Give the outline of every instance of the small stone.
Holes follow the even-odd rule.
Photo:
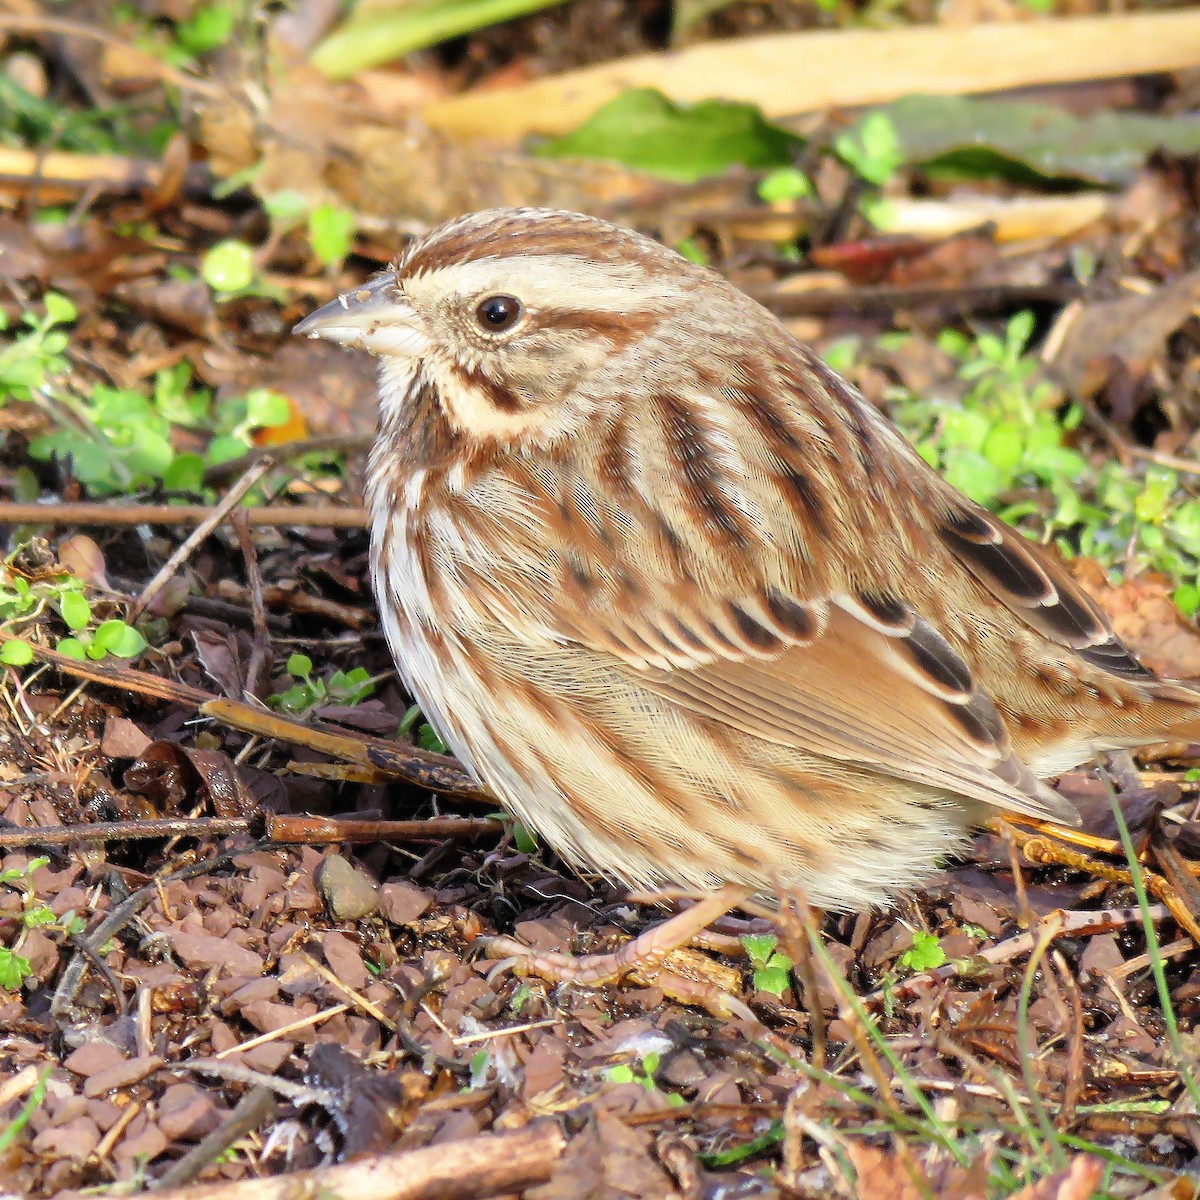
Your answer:
[[[391,924],[398,926],[410,926],[428,910],[434,899],[431,893],[409,883],[396,881],[384,884],[381,891],[383,913]]]
[[[118,1047],[106,1041],[95,1039],[86,1042],[65,1059],[64,1066],[71,1072],[86,1077],[91,1077],[124,1061],[125,1056]]]
[[[210,1094],[195,1085],[187,1084],[176,1084],[167,1088],[159,1102],[159,1126],[164,1135],[171,1140],[198,1141],[220,1125],[221,1114]]]
[[[154,1073],[163,1065],[163,1059],[155,1054],[127,1059],[89,1077],[84,1085],[84,1095],[93,1098],[102,1096],[109,1092],[128,1087]]]
[[[345,858],[334,855],[325,859],[317,873],[316,881],[317,887],[332,917],[338,920],[356,920],[374,913],[379,907],[379,886],[364,872],[354,866]]]
[[[206,934],[193,934],[178,930],[167,931],[175,954],[192,970],[208,970],[214,967],[221,967],[231,974],[262,975],[263,962],[260,956],[236,944],[232,940]]]

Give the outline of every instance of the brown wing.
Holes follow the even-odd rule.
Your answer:
[[[1049,555],[984,510],[963,501],[944,516],[935,529],[944,542],[971,574],[1014,614],[1051,641],[1071,649],[1088,664],[1125,679],[1152,681],[1156,676],[1139,662],[1114,634],[1103,611]]]
[[[677,642],[704,643],[703,662],[663,669],[627,662],[623,668],[640,686],[698,716],[806,754],[867,765],[888,776],[917,782],[1005,809],[1076,824],[1076,813],[1014,756],[1005,727],[992,701],[974,685],[969,667],[929,623],[901,604],[872,610],[845,600],[819,605],[790,602],[788,614],[808,613],[808,636],[797,637],[796,623],[776,620],[772,604],[744,599],[710,613],[696,611],[677,623]],[[742,616],[736,622],[727,616],[731,608]]]

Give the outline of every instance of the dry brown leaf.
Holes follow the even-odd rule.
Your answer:
[[[845,1150],[857,1176],[857,1193],[860,1200],[926,1200],[931,1191],[929,1181],[920,1167],[902,1147],[897,1152],[885,1151],[861,1141],[846,1141]]]
[[[1140,379],[1164,350],[1166,340],[1190,315],[1200,300],[1200,271],[1191,271],[1146,295],[1129,295],[1116,299],[1087,303],[1077,310],[1066,329],[1053,363],[1055,371],[1075,396],[1085,398],[1092,396],[1106,384],[1116,369],[1122,369],[1131,379]]]
[[[658,203],[674,189],[656,180],[605,162],[543,159],[487,145],[456,145],[409,114],[375,110],[366,92],[350,86],[335,87],[309,69],[295,69],[272,82],[269,109],[264,113],[233,99],[207,102],[197,113],[199,136],[217,176],[229,177],[258,164],[250,184],[262,198],[286,192],[299,194],[310,208],[327,203],[354,211],[367,229],[422,229],[465,211],[492,206],[541,205],[611,215],[614,205]]]
[[[1074,575],[1106,611],[1116,632],[1153,671],[1166,676],[1186,679],[1200,676],[1200,632],[1182,617],[1171,598],[1173,587],[1169,580],[1159,573],[1147,572],[1115,586],[1109,583],[1101,567],[1094,560],[1078,559],[1071,564]]]
[[[1067,1169],[1045,1177],[1013,1194],[1009,1200],[1089,1200],[1099,1185],[1104,1169],[1104,1162],[1096,1156],[1080,1155],[1073,1160]]]
[[[1106,78],[1194,65],[1200,55],[1200,14],[1179,12],[978,24],[965,27],[923,26],[869,30],[780,33],[701,44],[681,51],[640,55],[485,94],[471,92],[429,105],[422,113],[430,126],[462,139],[487,138],[512,144],[529,133],[563,134],[629,87],[654,87],[680,103],[710,99],[718,89],[721,98],[758,104],[768,117],[886,102],[908,93],[966,94],[1053,82]]]

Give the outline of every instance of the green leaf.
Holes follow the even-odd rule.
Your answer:
[[[514,844],[519,852],[528,855],[535,854],[539,846],[536,838],[521,822],[514,822],[513,827]]]
[[[1162,115],[1128,111],[1103,110],[1078,118],[1055,104],[997,98],[942,96],[908,96],[877,109],[887,115],[895,129],[903,161],[951,177],[1001,177],[1017,182],[1036,183],[1051,179],[1078,179],[1111,186],[1123,186],[1132,181],[1149,155],[1159,149],[1187,156],[1200,151],[1200,118],[1195,113]]]
[[[904,160],[895,126],[888,114],[879,108],[869,112],[851,129],[839,135],[834,142],[834,151],[866,181],[881,186],[889,180]]]
[[[85,661],[87,657],[83,643],[79,640],[74,638],[65,638],[58,641],[55,648],[57,652],[78,661]]]
[[[545,157],[573,157],[609,160],[656,177],[685,183],[716,175],[737,163],[754,169],[788,165],[800,141],[795,136],[765,120],[755,106],[715,100],[688,106],[676,105],[659,92],[651,89],[635,89],[622,94],[601,108],[575,132],[540,144],[532,152]]]
[[[752,982],[755,989],[770,994],[781,997],[787,989],[790,983],[790,975],[788,970],[769,966],[753,971]]]
[[[306,679],[312,674],[313,664],[310,657],[301,653],[294,653],[289,656],[286,665],[286,669],[289,674],[295,677]]]
[[[982,447],[982,455],[998,470],[1009,476],[1023,460],[1025,446],[1024,430],[1014,422],[1004,422],[993,427],[986,437]]]
[[[946,961],[946,955],[937,937],[922,930],[916,930],[913,935],[913,945],[898,957],[897,963],[899,967],[910,972],[921,972],[941,967]]]
[[[64,295],[54,292],[49,292],[42,298],[46,313],[46,320],[48,325],[73,323],[78,318],[78,311],[74,303]]]
[[[753,967],[765,969],[775,951],[778,944],[778,938],[773,934],[752,935],[746,934],[741,937],[743,946]]]
[[[955,448],[947,452],[943,465],[943,474],[946,480],[977,502],[987,506],[995,501],[1006,482],[1004,475],[993,464],[976,452],[962,448]]]
[[[56,919],[52,910],[46,904],[36,904],[25,911],[21,917],[22,924],[27,928],[35,928],[53,925]]]
[[[956,449],[961,448],[977,452],[981,451],[991,431],[991,423],[987,416],[973,409],[957,408],[948,408],[941,411],[941,440],[946,447]]]
[[[760,181],[758,188],[759,199],[770,205],[780,205],[793,202],[798,199],[809,198],[816,194],[807,176],[796,167],[784,167],[771,172]]]
[[[308,210],[308,200],[302,192],[288,189],[283,189],[263,197],[263,203],[274,225],[286,229],[293,228],[303,220]]]
[[[704,266],[709,265],[709,256],[693,237],[685,237],[675,245],[676,252],[689,261]]]
[[[226,434],[213,438],[205,450],[205,460],[209,466],[215,466],[234,459],[245,453],[249,448],[249,443],[244,439],[231,434]]]
[[[114,619],[102,623],[94,633],[94,642],[108,653],[118,657],[131,658],[142,652],[147,646],[146,640],[138,630],[121,620]]]
[[[605,1069],[603,1073],[606,1078],[611,1082],[616,1083],[630,1083],[635,1081],[635,1076],[632,1067],[627,1064],[620,1064]]]
[[[162,478],[164,488],[169,491],[191,492],[198,493],[202,490],[204,473],[206,468],[204,459],[199,454],[180,454],[175,457],[164,470]]]
[[[10,992],[15,992],[19,990],[24,979],[32,975],[32,968],[30,960],[4,947],[0,947],[0,987]]]
[[[0,644],[0,664],[16,667],[28,665],[34,658],[33,648],[29,643],[19,639],[14,639]]]
[[[91,606],[81,591],[75,590],[66,590],[59,596],[59,605],[60,613],[65,624],[72,630],[76,632],[86,628],[91,618]]]
[[[1174,590],[1172,598],[1176,606],[1185,617],[1193,618],[1200,609],[1200,586],[1194,583],[1186,583],[1180,585]]]
[[[417,731],[417,745],[421,748],[435,753],[444,754],[448,753],[449,747],[432,726],[428,724],[422,724]]]
[[[209,249],[202,259],[201,276],[215,292],[229,294],[241,292],[253,283],[255,276],[255,267],[252,248],[245,243],[232,239],[223,241]]]
[[[189,18],[176,24],[176,36],[179,43],[190,55],[202,55],[224,44],[233,32],[235,13],[232,4],[213,3],[195,8]]]
[[[268,704],[282,709],[287,712],[298,713],[303,712],[312,707],[317,699],[314,689],[302,682],[294,685],[280,694],[273,694],[268,699]]]
[[[319,205],[310,215],[308,223],[310,244],[319,262],[326,266],[342,262],[352,250],[357,224],[356,216],[353,211],[328,204]]]
[[[563,0],[456,0],[452,3],[423,2],[388,5],[359,5],[355,15],[350,20],[339,23],[334,32],[311,53],[308,63],[331,78],[349,78],[365,67],[379,65],[477,29],[558,4]]]
[[[278,392],[268,389],[260,388],[252,390],[246,394],[246,418],[254,427],[276,427],[284,424],[290,419],[291,411],[287,397]]]

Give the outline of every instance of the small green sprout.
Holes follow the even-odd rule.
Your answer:
[[[486,1085],[492,1066],[491,1054],[486,1050],[480,1050],[473,1055],[469,1063],[469,1090],[479,1089]]]
[[[67,332],[59,327],[74,322],[78,315],[74,303],[60,293],[48,292],[43,298],[44,316],[27,311],[22,317],[23,330],[13,333],[11,341],[0,349],[0,409],[10,400],[32,401],[52,378],[66,372],[68,364],[64,356],[69,340]],[[0,333],[8,330],[8,317],[0,311]]]
[[[21,891],[24,905],[18,919],[24,930],[54,924],[55,918],[53,912],[36,898],[31,881],[33,873],[49,863],[49,858],[37,857],[18,867],[11,867],[0,870],[0,885]],[[13,948],[0,947],[0,988],[10,992],[18,992],[24,980],[32,974],[31,961]]]
[[[262,278],[251,246],[238,239],[226,239],[209,248],[201,259],[200,276],[212,290],[218,302],[255,296],[281,301],[287,298],[279,288],[267,284]]]
[[[413,705],[406,712],[397,729],[397,737],[416,731],[415,743],[421,748],[434,753],[445,754],[449,752],[449,746],[431,725],[421,722],[422,714],[419,706]]]
[[[235,9],[233,3],[209,3],[194,8],[189,17],[175,24],[175,36],[179,45],[188,55],[197,56],[210,52],[227,43],[232,34],[235,20]]]
[[[340,264],[352,251],[358,221],[353,211],[328,204],[323,204],[314,209],[308,216],[308,236],[315,256],[324,267]]]
[[[0,629],[35,619],[49,607],[56,608],[70,634],[57,642],[55,650],[79,661],[89,660],[98,661],[110,656],[134,658],[147,648],[146,639],[140,631],[117,617],[97,622],[93,606],[85,594],[83,582],[65,571],[51,578],[31,582],[11,568],[11,559],[0,565]],[[0,664],[16,667],[28,665],[35,657],[32,646],[21,638],[0,643]]]
[[[877,186],[882,186],[888,182],[902,163],[904,158],[895,126],[887,114],[877,110],[868,113],[856,127],[841,134],[835,139],[834,148],[837,155],[863,179]]]
[[[938,968],[946,963],[946,956],[938,938],[934,935],[917,929],[913,934],[913,944],[897,958],[897,966],[903,974],[919,973]]]
[[[778,939],[774,934],[759,935],[743,935],[742,942],[752,966],[752,981],[755,990],[781,997],[790,985],[790,975],[793,965],[789,957],[777,949]]]
[[[758,186],[758,196],[767,205],[787,205],[801,199],[808,199],[815,196],[815,191],[808,177],[796,167],[785,167],[774,170],[763,177]]]
[[[356,705],[373,694],[377,679],[371,677],[365,668],[355,668],[348,672],[335,670],[326,681],[313,676],[313,661],[306,655],[297,652],[288,658],[286,670],[297,682],[283,692],[269,696],[268,702],[271,706],[292,714],[302,714],[325,704]]]
[[[661,1062],[661,1054],[657,1051],[650,1051],[640,1055],[638,1064],[619,1064],[603,1069],[602,1076],[611,1083],[635,1083],[644,1088],[647,1092],[663,1094],[671,1107],[681,1107],[687,1103],[683,1096],[674,1092],[663,1092],[656,1078]]]
[[[675,245],[676,252],[689,261],[704,266],[710,265],[710,259],[708,254],[698,242],[693,237],[685,237]]]

